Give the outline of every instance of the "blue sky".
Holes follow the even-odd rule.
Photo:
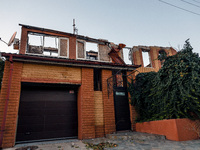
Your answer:
[[[17,31],[17,38],[20,38],[21,31],[19,23],[62,31],[72,33],[72,23],[73,19],[76,19],[76,24],[79,34],[95,38],[106,39],[117,44],[119,43],[123,43],[130,47],[139,45],[154,46],[162,46],[167,47],[171,46],[177,49],[181,49],[186,39],[190,38],[191,45],[193,46],[195,52],[200,53],[200,0],[162,0],[174,5],[199,14],[197,15],[190,13],[168,5],[157,0],[1,0],[0,5],[0,37],[7,42],[13,33],[13,32]],[[4,43],[0,42],[0,50],[6,52],[12,51],[12,47],[7,47]],[[184,2],[186,1],[196,5],[194,6]]]

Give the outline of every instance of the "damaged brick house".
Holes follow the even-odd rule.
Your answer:
[[[1,53],[6,59],[0,99],[0,123],[1,127],[0,136],[0,147],[12,147],[17,143],[56,139],[73,138],[83,139],[101,137],[119,130],[130,130],[133,126],[133,112],[128,102],[128,96],[126,88],[127,84],[126,77],[127,71],[129,73],[139,67],[139,65],[126,65],[123,60],[121,50],[125,45],[122,44],[116,45],[105,40],[96,39],[78,35],[47,29],[25,25],[21,25],[22,29],[19,50],[19,54]],[[97,47],[97,49],[87,49],[87,43]],[[112,82],[107,82],[108,78],[112,79]]]
[[[57,139],[73,138],[84,139],[102,137],[113,132],[123,130],[134,130],[134,121],[135,113],[133,107],[129,105],[128,101],[127,84],[127,77],[135,77],[135,68],[141,72],[158,71],[162,62],[158,61],[157,58],[160,52],[165,51],[168,55],[172,55],[177,52],[171,48],[153,47],[138,46],[130,49],[130,56],[134,65],[128,65],[124,62],[122,49],[125,48],[124,44],[115,45],[106,40],[92,38],[49,29],[42,28],[19,24],[22,28],[19,50],[19,54],[1,53],[6,59],[0,99],[0,123],[1,127],[0,136],[0,147],[11,147],[18,143]],[[148,53],[150,62],[146,67],[144,64],[143,52]],[[88,49],[87,46],[89,44],[96,48]]]

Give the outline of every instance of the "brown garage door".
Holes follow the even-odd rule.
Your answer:
[[[78,133],[77,104],[76,91],[74,88],[57,84],[29,84],[25,83],[27,84],[22,84],[21,96],[20,101],[18,119],[18,124],[16,142],[18,143],[28,141],[33,141],[50,139],[67,138],[65,137],[72,138],[77,138]]]

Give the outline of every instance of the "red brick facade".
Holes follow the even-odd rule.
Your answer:
[[[112,76],[112,72],[108,70],[102,70],[102,89],[103,97],[104,113],[104,118],[105,134],[109,134],[114,132],[116,131],[115,128],[115,118],[114,105],[114,101],[113,94],[110,94],[108,99],[107,83],[108,82],[106,82],[109,77]]]
[[[14,63],[13,69],[13,73],[11,81],[11,85],[10,96],[8,107],[8,110],[6,118],[6,123],[4,135],[3,140],[3,147],[10,147],[14,146],[15,142],[15,138],[17,122],[18,111],[20,94],[21,86],[21,76],[23,63]],[[2,87],[0,101],[0,115],[1,122],[2,124],[4,106],[5,106],[6,95],[7,95],[8,80],[10,69],[10,63],[7,61],[6,60],[5,66],[2,84]]]
[[[93,80],[93,69],[83,68],[82,69],[82,85],[79,90],[79,91],[81,94],[78,98],[78,111],[80,111],[79,115],[79,122],[80,122],[79,126],[80,130],[79,135],[79,139],[95,138],[95,124],[94,103],[94,99]],[[89,81],[91,82],[88,82]]]

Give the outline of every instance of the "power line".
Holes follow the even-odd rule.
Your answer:
[[[200,3],[200,2],[196,0],[192,0],[195,2]]]
[[[159,1],[166,4],[171,6],[185,11],[196,15],[200,16],[200,14],[189,10],[183,8],[172,4],[161,0],[157,0]]]
[[[197,5],[184,0],[180,0],[182,1],[193,6],[195,6],[199,8],[200,8],[200,6]]]

